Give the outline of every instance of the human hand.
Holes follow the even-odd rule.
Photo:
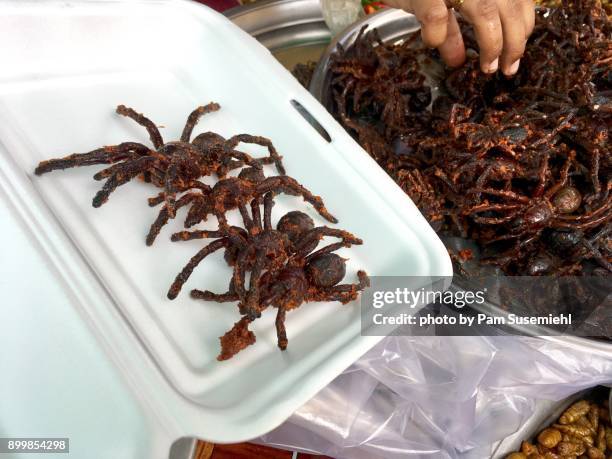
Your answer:
[[[504,74],[510,76],[517,72],[529,36],[533,30],[535,19],[535,8],[533,0],[458,0],[451,4],[449,0],[417,0],[384,0],[386,4],[413,13],[421,23],[423,40],[426,45],[438,49],[444,61],[451,67],[460,66],[466,59],[464,43],[457,20],[449,6],[454,6],[467,21],[473,25],[479,48],[481,70],[486,73],[496,72],[500,67]]]

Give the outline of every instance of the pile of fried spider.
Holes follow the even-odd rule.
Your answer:
[[[509,79],[500,73],[488,75],[481,72],[475,54],[459,69],[445,67],[436,51],[426,50],[415,34],[401,43],[384,43],[375,30],[361,32],[353,46],[332,55],[330,91],[332,111],[339,121],[415,202],[435,230],[444,235],[474,240],[480,247],[480,262],[497,267],[509,275],[610,275],[612,271],[612,159],[609,136],[612,121],[612,22],[599,0],[564,0],[559,8],[537,10],[535,29],[528,41],[519,72]],[[475,53],[478,47],[472,27],[460,19],[465,45]]]

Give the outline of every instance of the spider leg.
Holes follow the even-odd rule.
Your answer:
[[[177,191],[185,191],[189,189],[198,189],[208,194],[211,190],[210,186],[196,180],[188,182],[185,186],[180,187]],[[150,207],[154,207],[165,201],[165,192],[162,191],[155,196],[156,197],[148,198],[148,204]],[[196,196],[201,196],[200,194]]]
[[[145,157],[145,156],[139,156],[132,153],[123,160],[125,161],[118,163],[114,164],[96,173],[93,177],[95,181],[106,179],[122,171],[132,162]],[[153,157],[147,156],[146,157],[152,158]]]
[[[319,214],[327,220],[333,223],[337,223],[338,221],[335,217],[328,212],[323,203],[321,197],[314,195],[307,189],[300,184],[293,178],[286,176],[276,176],[267,178],[256,186],[255,196],[271,192],[284,192],[291,195],[300,196],[307,202],[308,202],[316,209]]]
[[[272,291],[268,291],[261,297],[260,302],[260,309],[262,310],[266,308],[272,304],[278,301],[283,295],[284,291],[276,291],[275,292],[273,288]],[[272,278],[272,276],[269,277]]]
[[[219,226],[219,228],[223,228],[224,229],[229,227],[226,216],[225,216],[224,212],[218,211],[219,210],[214,210],[214,214],[217,218]]]
[[[185,223],[185,227],[190,227],[198,223],[203,220],[206,220],[206,215],[200,215],[202,208],[206,203],[204,194],[195,194],[194,192],[193,204],[188,213]],[[195,184],[190,182],[187,186],[181,187],[176,191],[185,191],[191,188],[200,189],[205,193],[209,193],[211,189],[209,186],[195,180]],[[149,206],[153,207],[158,205],[166,200],[166,196],[165,192],[161,192],[156,196],[148,199]]]
[[[198,122],[201,117],[206,114],[220,110],[220,104],[213,102],[206,105],[198,107],[189,115],[180,138],[180,141],[185,142],[189,142],[191,137],[192,132],[195,126]]]
[[[508,211],[516,210],[520,209],[522,206],[518,204],[493,204],[486,202],[475,206],[474,206],[463,211],[462,214],[467,215],[471,215],[484,212],[495,211],[503,211],[510,210]]]
[[[612,213],[608,213],[603,215],[599,216],[593,220],[589,220],[578,223],[577,220],[571,222],[569,221],[556,222],[551,225],[555,227],[568,228],[572,228],[580,230],[584,230],[596,227],[606,222],[612,218]]]
[[[277,334],[277,342],[278,346],[281,350],[285,350],[287,348],[288,342],[285,324],[286,313],[286,309],[282,306],[279,305],[275,321],[275,325]]]
[[[164,188],[166,207],[167,207],[170,218],[175,218],[175,208],[176,188],[174,187],[174,183],[179,173],[179,164],[177,164],[180,160],[178,156],[172,157],[172,159],[166,173]]]
[[[232,150],[232,154],[239,159],[243,159],[235,155],[235,148],[240,143],[249,143],[267,147],[269,153],[269,157],[274,163],[279,174],[284,176],[286,172],[282,162],[282,158],[278,153],[271,141],[264,137],[258,136],[254,136],[247,134],[240,134],[228,139],[227,146]],[[255,160],[256,162],[260,160]]]
[[[243,152],[240,152],[236,150],[226,150],[226,153],[236,158],[245,165],[253,167],[257,169],[262,169],[262,162],[261,162],[247,154]],[[228,166],[225,164],[223,166],[226,172],[230,170]],[[233,160],[228,159],[224,162],[228,164]]]
[[[225,231],[216,231],[198,230],[193,231],[182,231],[175,233],[170,237],[173,242],[182,241],[186,241],[199,239],[214,238],[219,238],[228,236],[228,233]]]
[[[505,198],[525,204],[531,203],[531,199],[525,196],[516,193],[509,190],[498,190],[490,188],[473,188],[469,190],[468,189],[468,193],[481,193],[503,198]]]
[[[306,262],[310,261],[313,258],[317,256],[333,252],[341,248],[346,247],[350,247],[352,243],[346,242],[337,242],[324,247],[312,253],[305,258]]]
[[[190,177],[200,175],[204,172],[194,163],[194,157],[201,154],[193,145],[183,142],[171,142],[164,145],[164,147],[159,150],[165,153],[171,158],[166,170],[163,182],[164,192],[164,197],[171,217],[174,218],[176,193],[192,188],[196,188],[206,192],[210,192],[212,188],[203,183]]]
[[[251,212],[253,219],[254,227],[259,233],[263,228],[260,207],[262,198],[259,196],[254,198],[251,202]]]
[[[267,165],[274,164],[274,159],[269,157],[265,157],[261,158],[254,158],[254,161],[262,165]]]
[[[357,278],[359,282],[355,284],[339,284],[329,288],[328,290],[336,292],[352,292],[355,287],[358,290],[364,290],[370,286],[370,279],[365,271],[357,271]]]
[[[154,197],[148,198],[148,204],[150,207],[154,207],[158,205],[163,202],[164,202],[165,198],[165,196],[164,192],[160,192],[159,194]]]
[[[249,214],[247,208],[244,204],[240,204],[238,207],[240,213],[243,220],[243,223],[245,228],[249,233],[254,227],[254,222],[250,215]]]
[[[62,158],[53,159],[40,162],[34,171],[36,175],[41,175],[48,172],[70,168],[100,164],[111,164],[128,158],[132,152],[142,155],[148,153],[149,148],[142,144],[133,142],[125,142],[120,144],[111,146],[105,146],[86,153],[75,153]]]
[[[109,178],[105,183],[102,188],[94,197],[92,201],[93,207],[99,207],[107,201],[110,194],[118,187],[128,182],[133,178],[148,169],[154,160],[154,159],[148,156],[145,156],[129,163],[125,163],[124,167]]]
[[[547,176],[549,171],[549,165],[550,153],[549,151],[545,151],[543,156],[538,174],[538,184],[533,194],[535,198],[536,197],[540,197],[544,192],[547,180]]]
[[[485,225],[497,225],[501,224],[506,223],[513,220],[516,216],[518,212],[513,212],[503,217],[487,217],[473,216],[472,219],[477,223]]]
[[[555,184],[545,193],[545,197],[549,198],[555,194],[560,189],[566,185],[569,176],[569,172],[571,165],[574,161],[575,157],[575,152],[573,149],[568,155],[567,159],[563,166],[560,173],[560,177],[559,181]]]
[[[589,240],[583,239],[581,242],[585,247],[591,254],[595,260],[599,265],[607,270],[612,273],[612,265],[601,253]]]
[[[145,182],[149,183],[153,183],[157,187],[163,188],[163,184],[166,166],[165,162],[161,164],[153,164],[151,167],[144,175]]]
[[[252,320],[247,317],[242,317],[239,321],[235,323],[231,330],[226,333],[220,338],[221,348],[220,354],[218,355],[217,360],[221,361],[229,359],[242,350],[256,342],[256,338],[253,332],[248,329],[248,326]]]
[[[570,127],[571,127],[571,122],[576,115],[578,110],[571,110],[559,118],[559,124],[544,136],[532,144],[530,148],[534,148],[540,145],[547,143],[552,139],[553,139],[562,131]]]
[[[265,254],[263,250],[259,249],[256,252],[256,257],[251,274],[249,285],[249,290],[246,296],[244,307],[245,314],[253,320],[261,315],[261,314],[257,307],[259,302],[260,294],[260,283],[261,277],[265,264]]]
[[[257,169],[262,169],[262,163],[248,154],[234,149],[234,147],[241,141],[236,141],[236,136],[226,141],[226,142],[223,146],[223,150],[225,154],[222,165],[217,169],[217,175],[220,177],[226,176],[229,170],[237,168],[236,166],[240,167],[246,164]],[[239,161],[231,159],[234,158]],[[232,168],[229,167],[231,163]]]
[[[359,292],[370,286],[370,279],[364,271],[357,271],[359,282],[355,284],[341,284],[330,288],[320,289],[315,289],[309,292],[308,297],[308,301],[338,301],[344,304],[346,304],[357,299]]]
[[[188,279],[197,265],[208,255],[220,249],[228,246],[229,242],[228,238],[224,238],[213,241],[202,249],[193,257],[189,261],[182,270],[176,277],[167,294],[168,298],[172,300],[176,298],[183,285]]]
[[[236,293],[239,297],[240,301],[244,301],[246,297],[245,282],[245,265],[247,261],[248,257],[251,253],[251,248],[247,246],[248,247],[243,248],[240,250],[236,260],[233,272],[232,280]]]
[[[191,297],[195,299],[200,299],[205,301],[209,301],[221,303],[228,302],[234,302],[239,300],[238,295],[234,292],[229,291],[225,293],[221,294],[217,294],[209,291],[202,291],[197,289],[193,289],[190,293]]]
[[[307,232],[295,246],[295,250],[296,256],[305,256],[309,248],[312,247],[312,242],[316,240],[320,240],[325,236],[329,236],[341,238],[343,240],[343,244],[347,243],[350,244],[361,245],[363,241],[350,233],[346,231],[333,228],[325,227],[325,226],[312,229]]]
[[[150,228],[149,232],[146,237],[146,245],[151,246],[154,242],[156,238],[159,234],[163,226],[166,225],[171,217],[166,205],[160,211],[156,219],[152,224]],[[180,198],[176,203],[175,208],[178,209],[188,204],[201,195],[194,193],[187,193]]]
[[[184,187],[182,187],[181,191],[192,188],[201,190],[202,191],[207,193],[211,192],[212,188],[211,186],[203,183],[198,180],[192,180],[187,183]]]
[[[520,238],[526,234],[527,234],[527,231],[520,231],[522,232],[514,233],[509,233],[498,236],[485,241],[483,241],[483,244],[487,245],[502,241],[515,239]]]
[[[272,209],[274,205],[274,193],[267,193],[264,198],[264,230],[272,230],[272,223],[271,219]]]
[[[588,221],[597,216],[603,213],[605,214],[609,211],[612,206],[612,200],[608,199],[607,202],[591,212],[583,215],[576,216],[562,215],[558,215],[556,218],[559,220],[569,222],[569,221],[580,222]],[[612,215],[606,215],[609,217]]]
[[[599,179],[600,161],[600,156],[601,156],[599,148],[597,148],[592,151],[591,162],[591,169],[590,173],[591,179],[593,186],[594,191],[596,195],[599,195],[601,191],[601,184]]]
[[[204,195],[198,199],[194,200],[194,202],[189,210],[188,214],[185,220],[184,226],[187,228],[191,227],[197,224],[202,221],[206,221],[209,213],[208,200],[208,196]]]
[[[612,226],[607,225],[609,226],[606,226],[600,230],[594,235],[589,239],[589,242],[593,244],[595,243],[602,238],[606,236],[612,232]]]
[[[145,127],[154,146],[157,150],[164,144],[163,139],[156,125],[149,119],[142,114],[138,113],[134,110],[124,105],[119,105],[116,109],[117,113],[132,119],[144,127]]]

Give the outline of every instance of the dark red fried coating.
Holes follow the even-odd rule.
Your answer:
[[[245,316],[235,323],[233,327],[220,338],[221,348],[220,354],[218,355],[217,360],[221,361],[229,359],[242,350],[256,342],[256,338],[253,332],[248,329],[251,320]]]

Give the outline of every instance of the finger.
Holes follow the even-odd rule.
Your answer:
[[[459,25],[455,16],[452,12],[449,12],[448,18],[446,39],[443,44],[438,47],[441,56],[448,66],[453,67],[460,67],[465,61],[466,57],[465,46]]]
[[[393,8],[402,9],[408,12],[413,13],[412,9],[411,8],[411,0],[384,0],[383,3]]]
[[[535,5],[533,1],[529,0],[522,0],[520,7],[523,17],[525,29],[526,39],[528,39],[532,32],[535,26]]]
[[[493,73],[498,70],[499,62],[499,57],[502,51],[503,39],[501,22],[499,16],[499,11],[495,0],[466,0],[461,9],[461,12],[468,21],[473,25],[477,41],[479,46],[480,62],[482,71],[486,73]]]
[[[384,3],[390,6],[401,9],[414,14],[421,24],[421,33],[423,41],[429,47],[436,48],[440,46],[445,42],[447,33],[447,26],[450,14],[448,8],[443,0],[384,0]]]
[[[449,11],[443,0],[425,0],[423,1],[416,1],[412,2],[415,15],[421,24],[422,28],[421,31],[423,42],[428,46],[434,48],[438,48],[446,41],[447,33],[447,27],[449,20]]]
[[[520,6],[521,0],[500,0],[498,5],[502,27],[503,41],[503,48],[500,60],[501,68],[503,73],[508,76],[514,75],[517,71],[519,67],[521,58],[525,52],[526,38],[525,27],[523,19],[523,12]]]

